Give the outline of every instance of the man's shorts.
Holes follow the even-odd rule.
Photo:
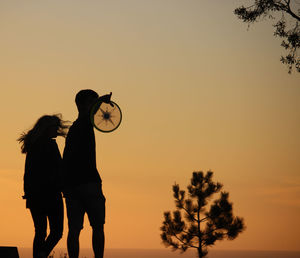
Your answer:
[[[87,213],[91,227],[95,228],[99,228],[105,224],[105,198],[102,191],[102,185],[97,183],[90,183],[81,185],[71,190],[69,189],[64,195],[66,202],[67,213],[69,229],[73,229],[80,230],[83,228],[84,218],[85,213]]]

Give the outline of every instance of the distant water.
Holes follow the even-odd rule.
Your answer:
[[[180,258],[197,258],[196,252],[189,251],[183,254],[177,251],[173,253],[170,249],[160,250],[152,250],[130,249],[106,249],[104,258]],[[232,251],[210,250],[207,258],[300,258],[300,252],[286,251]],[[28,248],[18,248],[19,252],[20,258],[32,258],[32,250]],[[82,249],[79,258],[93,258],[92,250],[88,249]],[[55,251],[54,258],[63,258],[67,250],[57,249]]]

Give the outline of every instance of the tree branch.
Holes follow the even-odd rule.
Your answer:
[[[186,234],[191,235],[194,237],[198,236],[195,234],[193,234],[187,231],[183,230],[182,232]]]
[[[204,235],[208,235],[216,231],[218,229],[214,229],[208,232],[204,233]]]
[[[291,4],[288,4],[286,12],[292,16],[294,18],[299,21],[300,21],[300,17],[298,16],[291,10],[290,5]]]
[[[209,217],[209,216],[206,217],[200,220],[200,223],[210,218]]]
[[[274,7],[278,8],[279,10],[286,11],[287,9],[287,5],[285,5],[281,3],[273,3]]]
[[[194,220],[192,221],[198,222],[197,219],[195,219],[193,215],[184,207],[181,208]]]
[[[181,240],[173,231],[173,236],[179,241],[183,244],[193,248],[199,248],[195,246],[194,245],[185,243],[183,240]]]

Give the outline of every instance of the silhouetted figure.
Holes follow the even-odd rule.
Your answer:
[[[63,156],[64,168],[63,172],[64,182],[64,195],[66,202],[69,229],[67,241],[68,253],[70,258],[78,258],[79,254],[79,238],[80,232],[83,228],[84,215],[87,213],[93,233],[92,238],[92,244],[95,258],[102,258],[104,251],[104,235],[105,213],[105,198],[102,191],[102,181],[99,175],[96,165],[95,138],[93,126],[90,120],[90,112],[93,105],[97,100],[104,102],[109,103],[111,95],[105,95],[99,98],[98,94],[91,90],[83,90],[77,93],[75,100],[79,113],[77,119],[70,128],[67,137]]]
[[[61,171],[62,159],[55,139],[58,135],[65,136],[67,127],[61,119],[59,115],[45,115],[38,119],[33,128],[26,133],[23,133],[18,140],[21,144],[22,153],[26,154],[24,181],[24,191],[25,195],[23,197],[26,201],[26,208],[30,209],[35,229],[35,234],[33,244],[33,258],[46,258],[61,238],[63,230],[63,204],[61,192],[62,179],[60,173]],[[50,233],[47,237],[47,218],[49,221],[50,229]]]

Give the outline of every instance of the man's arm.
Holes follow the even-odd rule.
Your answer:
[[[104,103],[111,104],[113,107],[112,103],[111,102],[111,98],[112,92],[109,93],[111,94],[107,94],[99,97],[96,102],[97,104],[93,110],[94,110],[94,113],[96,113],[102,103]]]

